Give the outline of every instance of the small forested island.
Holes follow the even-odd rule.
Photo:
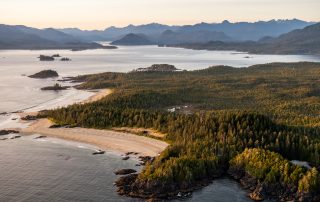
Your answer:
[[[39,60],[42,61],[54,61],[56,57],[57,58],[62,57],[60,60],[61,61],[71,61],[71,59],[67,57],[63,57],[59,55],[60,54],[55,54],[51,56],[41,55],[39,56]]]
[[[56,71],[52,70],[44,70],[42,71],[41,71],[35,74],[28,76],[28,77],[32,78],[36,78],[43,79],[48,78],[59,77],[58,73]]]
[[[111,43],[113,45],[126,45],[130,46],[139,45],[151,45],[155,44],[155,43],[149,40],[148,37],[142,34],[135,34],[132,33],[125,35],[123,38],[116,40]]]
[[[41,112],[39,116],[49,118],[60,125],[70,125],[89,128],[109,129],[115,127],[132,127],[153,129],[167,135],[162,139],[171,144],[159,156],[147,163],[139,174],[131,174],[120,177],[116,182],[119,194],[134,197],[158,199],[171,199],[207,185],[218,177],[228,174],[247,188],[249,196],[255,200],[271,199],[278,201],[307,201],[316,202],[320,201],[320,90],[320,63],[302,62],[298,63],[275,63],[256,65],[245,68],[235,68],[228,66],[216,66],[201,70],[189,71],[144,71],[124,73],[105,73],[79,76],[72,79],[84,82],[76,87],[77,89],[97,89],[112,88],[114,93],[98,101],[84,105],[76,104],[63,108]],[[168,112],[174,106],[187,106],[192,109],[188,114],[181,110]],[[307,161],[311,168],[293,164],[292,160]]]
[[[54,90],[52,91],[66,90],[70,88],[70,86],[61,86],[61,85],[57,83],[52,86],[44,87],[40,89],[43,90]]]
[[[167,72],[176,71],[180,69],[177,69],[174,65],[164,64],[155,64],[151,66],[146,68],[139,68],[135,70],[132,71],[134,72]]]
[[[39,58],[40,61],[54,61],[55,59],[56,58],[52,56],[40,55]]]

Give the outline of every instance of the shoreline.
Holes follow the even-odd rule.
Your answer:
[[[26,128],[21,130],[21,133],[29,135],[34,134],[39,134],[71,141],[80,142],[88,144],[94,145],[104,150],[110,150],[123,153],[132,152],[138,153],[143,156],[156,156],[168,146],[168,144],[162,141],[151,138],[136,135],[129,133],[118,132],[110,130],[104,130],[84,128],[48,128],[53,124],[50,120],[46,119],[40,119],[33,122],[30,126]]]
[[[59,107],[64,107],[73,104],[84,104],[97,101],[111,94],[114,91],[111,89],[102,89],[104,90],[84,91],[87,93],[95,93],[91,95],[87,94],[84,99],[75,101],[67,97],[67,99],[61,99],[59,98],[51,103],[51,107],[47,102],[43,105],[33,107],[19,113],[13,113],[9,116],[10,120],[8,118],[8,126],[14,126],[5,128],[6,129],[14,129],[19,131],[23,135],[31,135],[38,134],[70,141],[88,144],[92,145],[104,150],[108,150],[121,153],[135,152],[142,156],[156,156],[164,150],[168,145],[166,142],[152,138],[136,135],[132,133],[124,131],[121,132],[113,130],[105,130],[82,128],[50,128],[50,126],[54,124],[48,119],[28,120],[21,120],[22,117],[31,116],[36,116],[40,110],[47,109],[51,109]],[[11,121],[13,116],[17,119],[15,121]]]

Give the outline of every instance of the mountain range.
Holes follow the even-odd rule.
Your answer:
[[[149,40],[155,43],[161,43],[166,34],[173,32],[176,34],[172,37],[177,37],[177,32],[181,37],[187,36],[202,35],[206,32],[212,35],[217,35],[218,39],[223,39],[227,41],[231,40],[235,41],[258,40],[263,37],[267,36],[276,37],[280,35],[291,31],[295,29],[300,29],[315,23],[312,22],[308,22],[296,19],[290,20],[276,20],[252,22],[240,22],[232,23],[226,20],[220,23],[204,23],[204,22],[192,25],[172,26],[155,23],[140,25],[130,25],[122,28],[118,28],[113,26],[101,31],[97,30],[88,31],[88,30],[83,31],[75,28],[71,29],[58,29],[65,33],[84,40],[95,41],[113,41],[118,40],[128,34],[142,34],[148,37]],[[224,34],[223,38],[220,38],[222,33]],[[211,36],[210,40],[214,38]]]
[[[205,43],[188,43],[176,45],[171,46],[193,49],[202,50],[228,50],[243,51],[251,53],[276,54],[320,54],[320,23],[312,25],[308,26],[302,29],[297,29],[285,34],[283,34],[278,37],[265,37],[257,41],[231,42],[216,41],[212,41]]]
[[[261,47],[268,47],[268,50],[274,50],[278,47],[277,52],[299,52],[308,53],[308,50],[302,50],[294,37],[299,37],[299,41],[304,40],[305,31],[301,34],[299,30],[316,23],[293,19],[291,20],[276,20],[252,22],[242,22],[232,23],[226,20],[220,23],[201,23],[193,25],[175,26],[165,25],[154,23],[143,25],[130,25],[122,28],[110,27],[104,30],[81,30],[76,28],[56,29],[52,28],[42,29],[38,29],[19,25],[15,26],[7,25],[0,25],[0,49],[71,49],[76,50],[98,48],[115,48],[114,46],[106,47],[95,42],[98,41],[113,41],[112,45],[162,45],[191,47],[197,49],[228,49],[233,48],[234,50],[245,49],[251,52],[259,52]],[[298,50],[289,51],[282,47],[289,46],[293,47],[293,43]],[[309,35],[316,37],[312,35],[313,30],[311,30]],[[313,41],[309,36],[308,41]]]
[[[97,43],[84,41],[78,38],[52,28],[44,29],[38,29],[19,25],[17,26],[13,26],[0,24],[0,49],[70,49],[77,50],[97,48],[108,48],[101,45]]]

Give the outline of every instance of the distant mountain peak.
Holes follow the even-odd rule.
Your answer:
[[[224,24],[229,24],[231,23],[227,20],[225,20],[221,23]]]

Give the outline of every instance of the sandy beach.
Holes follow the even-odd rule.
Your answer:
[[[118,152],[124,153],[129,152],[136,152],[140,155],[156,156],[168,146],[168,144],[162,141],[142,136],[140,136],[128,133],[118,132],[110,130],[104,130],[81,128],[49,128],[53,123],[47,119],[41,119],[36,121],[28,127],[21,130],[22,133],[29,134],[39,134],[62,139],[81,142],[95,145],[104,150],[112,150]]]
[[[80,142],[94,145],[104,150],[109,150],[122,153],[131,152],[136,152],[140,155],[149,156],[156,156],[169,145],[165,142],[151,138],[146,137],[137,135],[127,132],[119,132],[112,130],[86,129],[88,128],[50,128],[50,126],[54,124],[50,120],[46,119],[42,119],[34,121],[19,121],[21,125],[23,125],[26,127],[22,127],[14,128],[20,130],[22,134],[31,135],[36,134],[68,140]],[[99,91],[88,97],[76,103],[88,103],[96,101],[112,93],[112,89],[105,89]],[[21,118],[27,115],[36,115],[38,111],[34,111],[30,109],[26,111],[18,114]],[[62,103],[55,103],[56,107],[66,106],[72,103],[65,99]],[[52,106],[48,106],[49,109],[52,109]]]

